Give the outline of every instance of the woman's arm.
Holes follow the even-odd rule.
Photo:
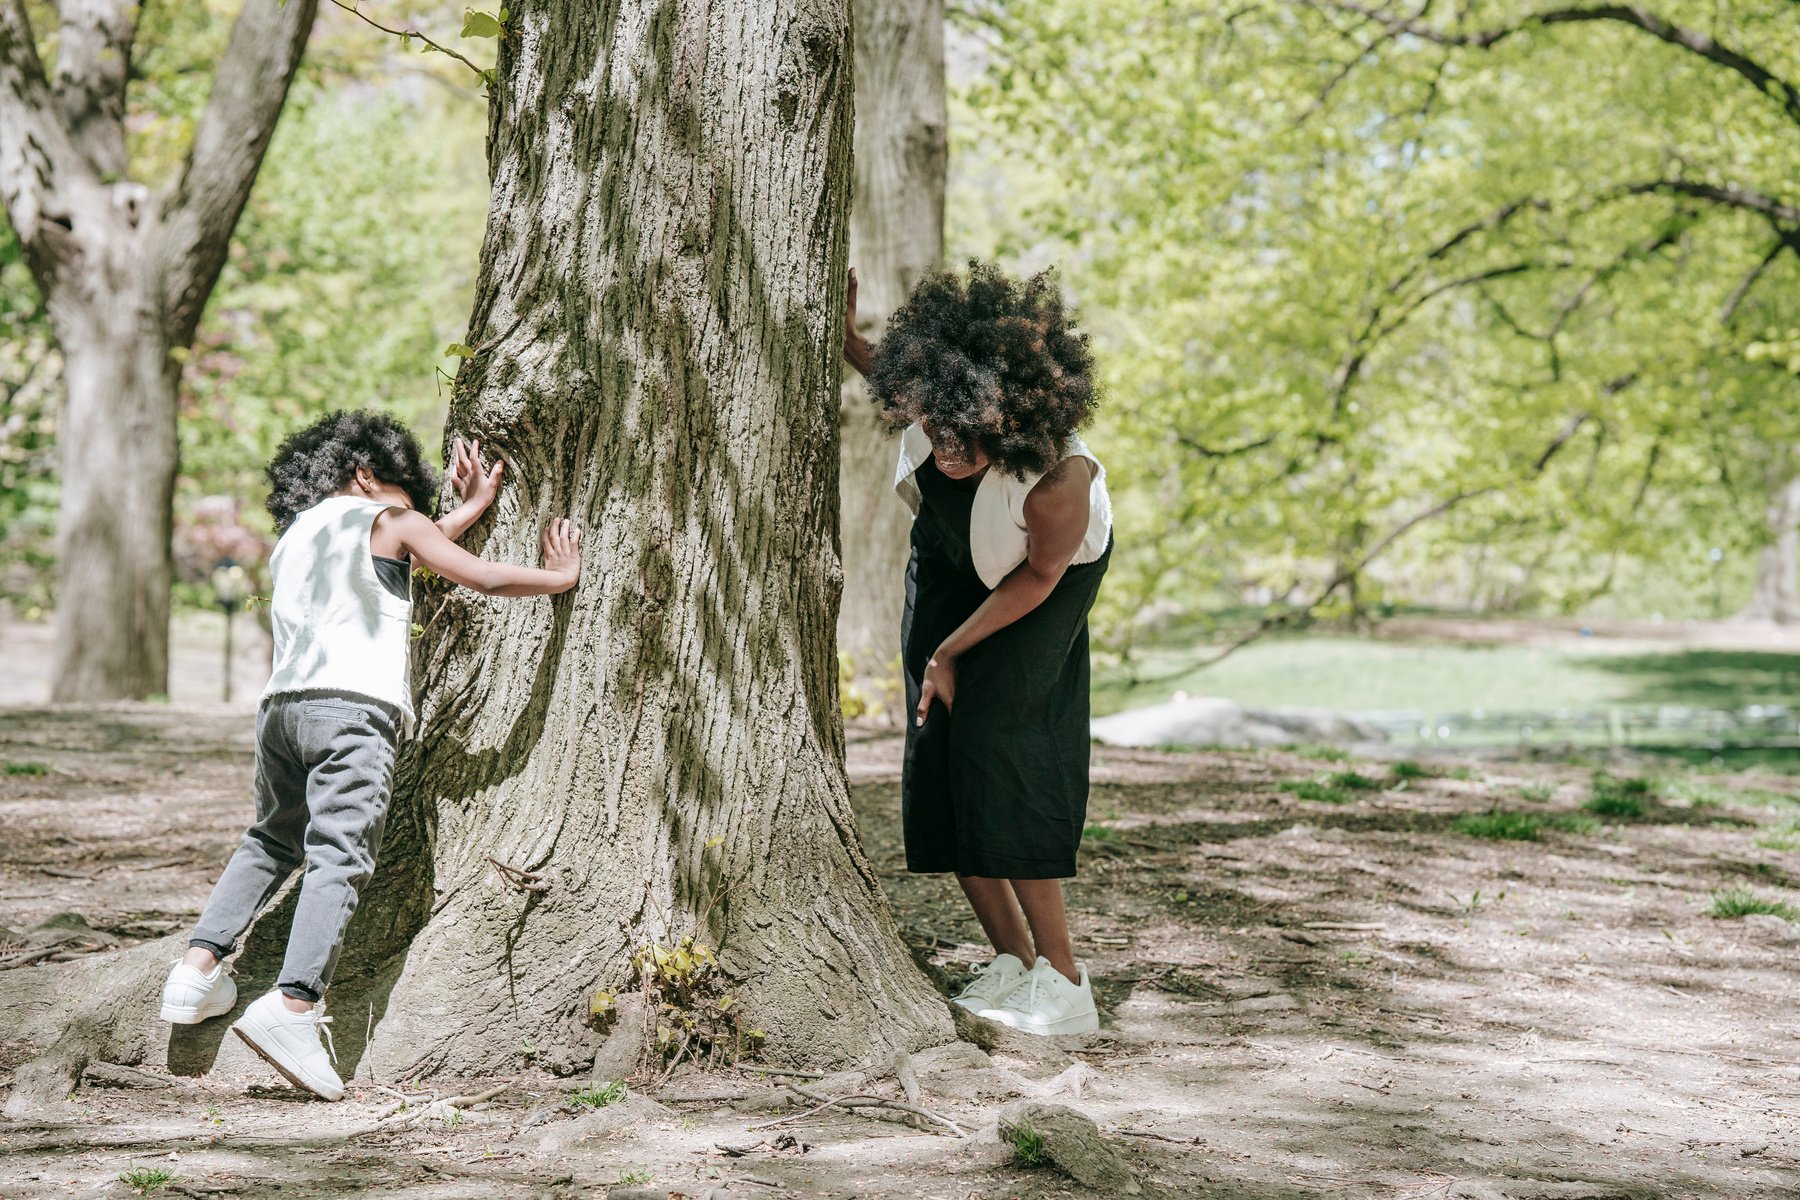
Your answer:
[[[403,553],[410,556],[414,567],[426,567],[454,583],[491,596],[526,596],[563,593],[573,587],[580,577],[579,532],[568,519],[554,519],[544,533],[542,544],[544,567],[533,568],[489,561],[470,554],[448,538],[430,518],[409,509],[389,508],[375,519],[383,533],[396,539]]]
[[[1086,458],[1072,457],[1045,475],[1026,497],[1024,512],[1029,546],[1027,559],[1014,569],[962,625],[940,644],[927,666],[915,719],[922,726],[933,698],[942,702],[948,712],[954,703],[956,659],[994,633],[1019,620],[1041,604],[1061,580],[1086,535],[1090,520],[1091,468]]]
[[[844,357],[859,374],[867,377],[873,367],[874,347],[856,331],[857,280],[855,270],[850,270],[846,296]]]

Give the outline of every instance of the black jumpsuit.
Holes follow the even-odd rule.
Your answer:
[[[958,659],[953,713],[935,701],[922,729],[913,720],[930,654],[991,594],[972,565],[969,522],[979,479],[949,480],[928,455],[914,476],[921,500],[912,531],[902,632],[907,731],[903,777],[903,822],[909,871],[1024,879],[1067,878],[1076,874],[1076,856],[1085,822],[1089,757],[1089,658],[1087,617],[1110,559],[1112,545],[1093,563],[1072,565],[1041,605],[972,648]]]

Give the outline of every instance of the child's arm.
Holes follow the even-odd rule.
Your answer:
[[[446,538],[456,542],[492,503],[498,493],[504,463],[497,459],[491,470],[484,471],[479,460],[479,440],[467,444],[458,436],[453,443],[453,457],[449,475],[452,488],[461,500],[458,506],[437,518],[436,525]]]
[[[416,511],[396,507],[387,509],[375,519],[382,541],[396,541],[402,553],[411,557],[414,566],[427,568],[455,583],[488,595],[525,596],[562,593],[574,587],[580,575],[579,532],[568,519],[553,520],[543,533],[543,568],[534,568],[489,561],[468,553],[449,539],[431,519]]]

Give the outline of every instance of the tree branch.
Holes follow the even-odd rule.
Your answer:
[[[399,38],[404,43],[416,40],[432,50],[446,55],[464,64],[485,82],[492,79],[491,72],[480,67],[460,53],[434,40],[416,29],[402,29],[385,26],[364,14],[357,5],[339,0],[329,0],[333,5],[351,14],[380,32]]]
[[[1228,458],[1248,453],[1272,443],[1275,439],[1275,435],[1269,434],[1238,445],[1221,448],[1207,446],[1188,434],[1177,431],[1175,435],[1178,443],[1204,457],[1211,458]]]
[[[48,296],[55,282],[60,264],[73,250],[69,199],[64,189],[85,170],[55,109],[54,99],[36,51],[33,32],[21,0],[0,0],[0,197],[40,292]]]
[[[1764,272],[1774,263],[1784,250],[1795,248],[1796,240],[1789,236],[1778,236],[1761,259],[1749,270],[1727,299],[1720,311],[1719,320],[1721,325],[1728,326],[1742,303]]]
[[[187,160],[163,205],[163,220],[153,253],[162,278],[167,329],[172,345],[187,345],[225,259],[231,233],[245,204],[283,106],[316,15],[317,0],[247,0],[235,24]]]
[[[1800,230],[1800,208],[1795,205],[1733,183],[1722,186],[1678,179],[1661,179],[1619,185],[1610,192],[1612,196],[1658,194],[1686,196],[1757,213],[1765,217],[1780,231],[1790,233]]]
[[[1633,27],[1663,42],[1696,55],[1740,76],[1763,94],[1775,98],[1791,121],[1800,124],[1800,89],[1736,49],[1722,45],[1705,33],[1674,24],[1638,5],[1608,4],[1555,8],[1529,14],[1516,23],[1468,33],[1448,32],[1416,18],[1407,18],[1349,0],[1299,0],[1308,7],[1352,13],[1366,17],[1393,32],[1403,33],[1441,45],[1488,49],[1517,34],[1533,28],[1582,23],[1609,22]]]
[[[128,167],[124,125],[126,84],[130,74],[131,54],[139,5],[121,0],[59,0],[60,27],[54,84],[57,105],[73,143],[103,180],[124,178]]]

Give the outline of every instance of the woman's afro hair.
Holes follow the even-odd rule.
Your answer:
[[[907,301],[892,317],[876,353],[869,384],[887,423],[896,428],[926,421],[938,434],[984,452],[998,470],[1017,476],[1046,472],[1065,457],[1067,441],[1092,415],[1097,400],[1088,338],[1066,311],[1054,271],[1045,271],[1020,281],[994,265],[971,259],[966,278],[946,270],[922,278]]]
[[[279,531],[285,531],[302,512],[346,487],[358,468],[368,468],[380,482],[403,488],[418,511],[430,511],[438,485],[437,471],[426,461],[418,441],[404,425],[387,414],[369,411],[336,411],[285,438],[265,471],[270,490],[266,505]]]

